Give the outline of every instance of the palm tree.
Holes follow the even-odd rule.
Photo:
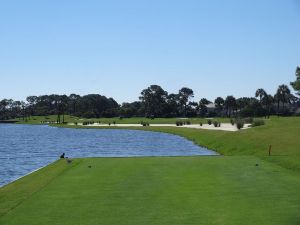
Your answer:
[[[278,107],[278,112],[279,110],[279,103],[282,102],[283,110],[284,112],[284,109],[285,103],[289,103],[290,101],[291,96],[291,92],[287,85],[282,84],[282,85],[279,86],[276,93],[275,97],[277,101]]]
[[[236,101],[235,97],[231,96],[227,96],[225,100],[225,104],[224,104],[227,110],[227,116],[230,117],[232,112],[236,106]]]
[[[272,95],[268,95],[268,93],[262,100],[263,104],[266,108],[267,112],[267,117],[269,118],[270,116],[271,108],[274,102],[274,99]]]
[[[290,83],[292,87],[293,87],[295,91],[298,91],[297,94],[300,95],[300,67],[297,67],[296,70],[295,74],[296,76],[296,81]]]
[[[263,96],[264,98],[267,94],[265,90],[261,88],[257,89],[257,91],[255,93],[255,97],[259,97],[261,103]]]
[[[221,97],[217,97],[214,102],[216,106],[216,107],[220,112],[223,108],[224,102],[224,99]]]
[[[194,93],[192,89],[185,87],[184,87],[180,89],[178,94],[179,98],[179,102],[183,108],[184,114],[184,116],[186,116],[187,108],[187,104],[189,100],[189,99],[194,97]]]

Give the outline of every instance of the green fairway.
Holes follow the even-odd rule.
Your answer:
[[[265,121],[266,125],[236,132],[215,131],[170,127],[139,127],[135,129],[173,133],[188,138],[198,144],[217,151],[224,156],[120,158],[97,158],[77,159],[70,164],[61,160],[0,189],[0,224],[7,225],[80,224],[84,225],[95,224],[218,224],[239,224],[243,225],[262,224],[295,225],[300,224],[300,141],[299,137],[300,129],[300,117],[283,118],[279,117],[274,117]],[[268,156],[268,147],[272,143],[272,155]],[[97,127],[85,127],[91,129],[97,129]],[[64,125],[62,127],[76,127]]]
[[[218,131],[172,127],[136,127],[122,128],[123,129],[132,129],[165,132],[182,136],[193,141],[197,144],[208,148],[217,151],[217,152],[227,156],[238,155],[257,156],[262,159],[270,161],[280,165],[281,166],[295,171],[300,172],[300,140],[299,136],[300,132],[300,117],[275,117],[275,116],[265,120],[265,125],[245,130],[241,130],[237,132]],[[272,145],[272,157],[268,157],[268,153],[269,145]],[[76,126],[59,125],[57,126],[75,128]],[[98,129],[101,127],[84,127],[85,128],[94,129]],[[108,127],[111,129],[116,129],[113,127]],[[79,128],[84,128],[80,126]],[[121,129],[121,127],[116,128]]]
[[[22,182],[15,182],[1,189],[0,196],[0,206],[7,209],[0,218],[0,224],[11,225],[34,225],[47,224],[51,225],[80,224],[88,225],[101,224],[221,224],[281,224],[300,224],[300,177],[280,167],[253,157],[234,156],[236,157],[160,157],[138,158],[100,158],[78,159],[69,166],[63,161],[56,162],[57,167],[53,166],[38,172],[34,175],[24,178]],[[15,202],[14,196],[7,197],[5,202],[5,191],[24,190],[30,183],[33,194],[25,192],[21,202]],[[41,185],[36,180],[45,181],[36,175],[40,173],[46,177],[49,173],[51,180]],[[55,173],[51,172],[58,167],[61,171]]]
[[[118,124],[139,124],[142,122],[140,121],[146,122],[150,124],[175,124],[177,120],[178,121],[190,121],[191,123],[192,124],[207,123],[207,119],[203,118],[185,118],[187,119],[179,118],[157,118],[153,119],[142,117],[138,117],[126,118],[120,119],[119,117],[111,118],[93,118],[89,119],[66,115],[65,118],[65,122],[70,123],[75,123],[73,122],[81,123],[85,121],[88,121],[101,122],[101,124],[106,124],[115,122]],[[57,117],[57,115],[51,115],[47,116],[33,116],[24,120],[21,118],[18,119],[19,123],[30,124],[40,124],[42,120],[48,122],[52,121],[56,121]],[[217,119],[212,119],[220,122],[224,122],[229,123],[231,119],[225,118],[215,118]],[[61,122],[62,120],[62,115],[61,117]]]

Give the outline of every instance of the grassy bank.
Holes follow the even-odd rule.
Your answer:
[[[220,224],[252,224],[300,224],[300,197],[299,193],[300,185],[299,177],[280,167],[253,157],[233,156],[235,157],[160,157],[138,158],[93,158],[78,160],[77,164],[71,169],[66,168],[45,186],[39,187],[37,191],[16,207],[0,218],[0,224],[11,225],[48,225],[82,224],[86,225],[103,224]],[[23,182],[28,184],[37,182],[36,177],[30,176],[23,179]],[[12,190],[21,188],[17,182],[8,186]],[[6,208],[7,201],[0,201],[1,207]],[[36,174],[42,175],[44,171],[40,171]],[[49,173],[55,168],[48,168]]]
[[[269,119],[265,120],[265,125],[237,132],[216,131],[184,128],[162,127],[131,127],[128,129],[137,129],[170,133],[182,136],[193,141],[197,144],[216,151],[226,156],[238,155],[257,156],[265,160],[276,163],[285,168],[300,172],[300,141],[299,137],[300,131],[300,117],[272,117]],[[272,153],[271,157],[268,156],[269,145],[272,145]],[[99,129],[96,127],[84,127],[84,128]],[[73,128],[76,126],[60,126],[63,127],[68,127]],[[77,126],[77,128],[83,128],[82,126]],[[110,129],[114,129],[112,126]]]
[[[157,118],[153,119],[142,117],[138,117],[126,118],[120,119],[119,117],[111,118],[91,118],[89,119],[85,118],[81,118],[73,116],[66,115],[65,118],[65,122],[70,123],[81,123],[84,121],[90,121],[99,122],[99,121],[103,124],[113,123],[114,121],[119,124],[140,124],[141,122],[142,121],[151,124],[176,124],[176,121],[190,121],[191,123],[192,124],[207,123],[207,119],[203,118],[184,118],[186,119],[180,118]],[[42,121],[50,122],[51,121],[56,121],[57,117],[56,115],[51,115],[49,116],[35,116],[27,118],[27,120],[23,120],[22,118],[18,118],[20,124],[41,124]],[[231,121],[227,118],[216,118],[215,120],[219,121],[220,122],[227,122]],[[62,118],[61,116],[61,120],[62,122]]]

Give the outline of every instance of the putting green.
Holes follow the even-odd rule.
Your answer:
[[[158,157],[136,158],[97,158],[77,159],[69,165],[62,160],[33,174],[0,189],[0,224],[7,225],[54,225],[83,224],[81,225],[112,224],[203,224],[207,225],[212,224],[262,224],[266,225],[271,224],[300,224],[300,178],[298,174],[253,156],[216,156],[204,157]]]

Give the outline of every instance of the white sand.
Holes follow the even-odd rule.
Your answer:
[[[232,131],[238,131],[236,125],[232,125],[231,123],[221,123],[221,126],[219,127],[214,127],[214,125],[212,123],[211,125],[205,124],[201,125],[203,126],[193,124],[191,125],[176,126],[175,124],[150,124],[150,126],[155,127],[170,127],[185,128],[202,129],[213,130]],[[142,125],[140,124],[111,124],[110,127],[142,127]],[[87,125],[84,126],[101,127],[109,127],[109,126],[108,124],[101,124],[96,123]],[[243,129],[248,129],[251,124],[245,124]],[[82,123],[78,123],[78,126],[83,126]],[[74,123],[70,123],[69,125],[74,125]]]

